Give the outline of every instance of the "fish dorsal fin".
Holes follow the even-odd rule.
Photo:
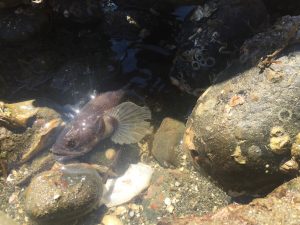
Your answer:
[[[112,141],[118,144],[130,144],[139,142],[148,132],[150,129],[150,122],[146,121],[151,119],[151,113],[148,107],[142,107],[135,104],[131,102],[124,102],[117,106],[106,112],[106,115],[112,117],[116,119],[118,123],[118,125],[112,135],[111,138]]]

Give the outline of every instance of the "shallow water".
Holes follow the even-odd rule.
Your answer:
[[[79,108],[88,101],[91,94],[100,93],[125,87],[137,93],[140,99],[155,110],[161,110],[160,114],[168,114],[185,120],[195,100],[193,97],[183,94],[171,85],[168,76],[169,71],[175,51],[174,49],[168,49],[168,45],[174,45],[175,28],[172,33],[164,34],[155,34],[145,40],[138,39],[134,41],[107,37],[102,34],[100,24],[95,23],[89,26],[74,23],[64,19],[54,19],[50,30],[44,36],[18,44],[1,44],[2,52],[0,56],[1,79],[0,83],[1,87],[0,98],[11,102],[26,99],[46,98],[61,106]],[[180,22],[192,6],[176,9],[174,13]],[[167,103],[175,104],[177,109],[164,110]]]
[[[53,18],[51,26],[45,34],[21,43],[0,43],[1,50],[0,59],[0,100],[7,102],[17,102],[30,99],[37,99],[44,106],[58,110],[64,117],[65,122],[70,121],[76,112],[94,95],[108,91],[115,90],[125,87],[129,92],[130,99],[140,105],[145,105],[149,107],[152,113],[151,123],[156,130],[165,117],[173,117],[185,123],[197,99],[181,92],[177,88],[171,85],[168,75],[175,52],[175,37],[178,30],[178,25],[191,8],[190,6],[178,9],[167,17],[175,17],[179,20],[177,25],[171,26],[164,32],[149,37],[145,39],[129,40],[112,37],[108,37],[102,33],[100,24],[96,23],[89,25],[78,24],[62,18]],[[123,167],[128,166],[128,162],[135,163],[140,156],[136,154],[138,145],[123,147],[127,152],[132,151],[125,159],[126,163]],[[81,221],[84,224],[94,224],[93,220],[103,212],[101,208],[85,221]],[[8,205],[2,205],[1,210],[9,209],[9,215],[19,215]],[[95,154],[90,154],[84,160],[97,163],[99,159],[95,159]],[[3,202],[12,194],[11,190],[1,194]],[[105,141],[100,149],[111,147],[110,141]],[[24,218],[16,219],[23,222]]]

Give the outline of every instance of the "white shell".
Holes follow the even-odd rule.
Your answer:
[[[103,194],[102,201],[107,207],[111,207],[115,206],[120,205],[129,201],[140,193],[149,186],[151,178],[153,173],[153,169],[149,166],[142,163],[136,164],[131,164],[123,176],[119,177],[116,179],[108,179],[105,185],[105,189]]]

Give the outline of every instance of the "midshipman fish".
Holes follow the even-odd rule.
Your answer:
[[[142,107],[130,102],[119,103],[125,92],[122,90],[103,93],[97,96],[89,101],[80,111],[76,116],[63,130],[59,135],[56,142],[53,146],[51,150],[58,158],[58,159],[63,161],[81,156],[90,151],[103,139],[110,137],[113,142],[119,144],[127,144],[136,143],[142,139],[148,132],[150,124],[147,120],[151,120],[151,111],[146,107]]]

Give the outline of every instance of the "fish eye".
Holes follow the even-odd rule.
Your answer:
[[[70,139],[71,140],[68,140],[66,145],[68,145],[66,146],[72,148],[76,147],[76,143],[74,139]]]

